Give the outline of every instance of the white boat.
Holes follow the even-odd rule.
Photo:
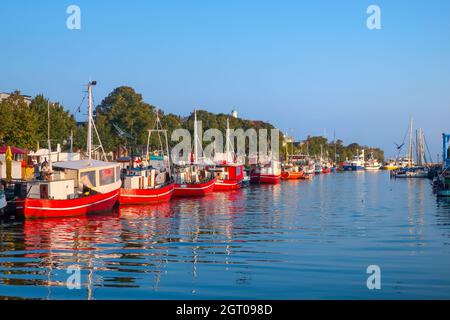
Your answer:
[[[371,154],[368,160],[365,164],[364,169],[368,171],[375,171],[380,170],[381,167],[381,163],[376,159],[375,158],[373,152],[371,152]]]
[[[420,128],[416,134],[416,152],[417,164],[414,163],[413,140],[413,120],[412,117],[410,121],[409,132],[409,139],[408,154],[404,157],[399,159],[398,163],[399,169],[391,171],[391,177],[398,178],[428,178],[429,169],[426,165],[425,152],[425,140],[423,132]]]

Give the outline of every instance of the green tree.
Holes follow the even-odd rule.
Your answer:
[[[76,122],[74,116],[64,109],[64,107],[58,103],[50,103],[50,136],[52,143],[52,148],[56,147],[57,144],[68,147],[70,132],[76,130]],[[48,123],[48,104],[49,100],[45,98],[41,93],[33,99],[29,107],[31,112],[35,114],[37,125],[37,129],[36,140],[39,141],[41,146],[45,145],[47,148],[46,139],[47,141]]]
[[[0,113],[2,116],[2,124],[0,127],[0,143],[3,144],[11,145],[29,149],[34,149],[36,145],[36,138],[38,131],[38,124],[36,114],[30,109],[22,96],[21,96],[19,91],[16,91],[7,98],[0,102]]]
[[[95,110],[95,117],[96,125],[104,147],[106,151],[115,151],[119,145],[127,145],[132,148],[135,152],[143,149],[147,142],[148,130],[154,125],[155,117],[155,107],[144,102],[141,94],[135,92],[133,88],[125,86],[117,88],[107,96]],[[131,138],[119,135],[116,126],[131,136]]]

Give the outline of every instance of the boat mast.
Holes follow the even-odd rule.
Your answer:
[[[92,86],[96,85],[96,81],[91,82],[91,80],[88,84],[88,126],[87,139],[87,143],[88,159],[92,161]]]
[[[197,139],[197,119],[196,110],[194,110],[194,162],[196,165],[198,161],[197,154],[198,150]]]
[[[412,165],[413,149],[412,151],[413,137],[413,119],[411,116],[410,125],[410,137],[409,141],[408,156],[408,167],[411,167]]]
[[[48,163],[49,161],[49,167],[51,171],[52,169],[51,151],[50,130],[50,101],[47,101],[47,118],[48,130],[47,134],[48,150],[48,154],[49,158]]]
[[[230,147],[229,130],[229,120],[227,117],[227,121],[226,136],[226,161],[227,163],[231,162],[230,159],[230,155],[229,157],[230,151]]]
[[[334,162],[336,167],[337,161],[336,161],[337,159],[337,153],[336,138],[336,134],[334,130]]]

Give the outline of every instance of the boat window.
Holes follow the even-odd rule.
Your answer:
[[[100,185],[102,186],[114,183],[115,181],[115,176],[114,178],[115,171],[114,173],[114,168],[107,168],[109,169],[104,169],[99,171]]]
[[[81,172],[80,175],[80,183],[89,188],[96,187],[96,172],[94,171],[87,171],[85,172]]]
[[[121,170],[119,166],[117,167],[116,168],[116,181],[119,181],[120,179],[120,174]]]
[[[236,176],[240,176],[241,174],[241,167],[237,167],[236,170]]]

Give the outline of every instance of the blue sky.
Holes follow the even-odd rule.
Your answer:
[[[0,9],[0,91],[20,90],[25,94],[44,93],[53,100],[62,102],[71,111],[81,102],[83,86],[90,78],[99,81],[94,95],[97,103],[116,86],[130,85],[143,95],[146,101],[176,114],[187,115],[194,107],[226,113],[236,108],[241,117],[270,121],[284,131],[294,128],[297,138],[326,133],[331,140],[333,131],[347,143],[355,142],[383,147],[388,155],[394,154],[393,141],[401,142],[411,115],[424,130],[434,157],[441,151],[441,132],[450,132],[450,1],[397,1],[250,1],[134,1],[2,1]],[[381,7],[382,30],[368,30],[366,26],[366,9],[372,3]],[[66,9],[71,3],[81,7],[81,30],[67,30],[66,25]]]

